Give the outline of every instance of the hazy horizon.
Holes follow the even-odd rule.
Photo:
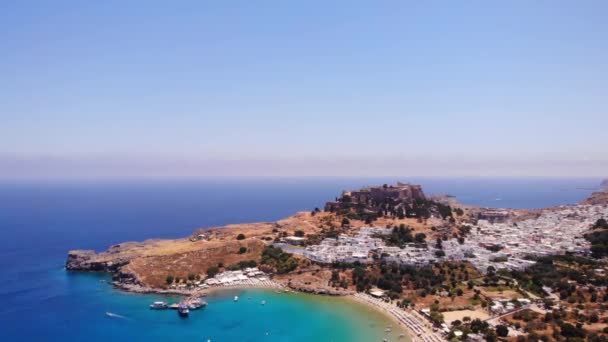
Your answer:
[[[141,1],[90,3],[21,1],[3,5],[0,35],[3,53],[0,72],[0,179],[43,179],[253,177],[264,176],[289,177],[312,176],[360,177],[393,176],[608,177],[608,155],[605,139],[608,122],[608,104],[605,99],[608,77],[607,2],[515,1],[506,3],[394,2],[371,3],[354,1],[290,3],[275,2],[185,3],[166,5]]]
[[[333,160],[329,161],[313,160],[267,160],[263,161],[249,160],[194,160],[168,161],[115,159],[98,161],[93,159],[79,160],[46,159],[42,160],[6,160],[0,158],[0,180],[12,180],[127,179],[168,179],[243,178],[283,177],[288,178],[322,177],[333,178],[384,178],[431,177],[444,178],[473,177],[524,178],[528,177],[563,178],[608,178],[602,170],[606,170],[607,162],[590,161],[580,162],[554,162],[540,161],[536,163],[518,163],[495,161],[491,163],[479,162],[429,161],[379,160]],[[515,166],[517,170],[506,173],[504,170]],[[596,172],[585,172],[590,168]],[[549,172],[546,167],[553,166]]]

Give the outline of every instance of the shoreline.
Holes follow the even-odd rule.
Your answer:
[[[148,287],[140,285],[128,284],[123,284],[119,282],[109,282],[115,288],[128,293],[143,294],[171,295],[175,295],[187,297],[205,297],[212,292],[233,289],[263,289],[270,290],[295,291],[280,283],[270,280],[266,280],[262,282],[254,284],[238,284],[222,286],[217,286],[205,288],[199,288],[191,290],[167,289],[160,289]]]
[[[407,332],[409,339],[413,342],[442,342],[447,341],[438,333],[434,332],[430,323],[416,313],[408,310],[404,310],[391,303],[387,303],[363,293],[356,293],[356,294],[344,297],[361,304],[385,316],[400,326]]]
[[[136,285],[132,285],[116,283],[111,283],[115,288],[128,293],[166,295],[175,295],[182,296],[186,298],[193,297],[206,297],[215,292],[226,290],[255,289],[281,291],[284,293],[292,293],[310,295],[322,297],[334,297],[343,298],[347,300],[364,306],[374,312],[378,313],[399,326],[406,333],[406,337],[412,342],[442,342],[446,340],[438,333],[434,332],[430,323],[416,313],[401,309],[391,303],[383,302],[366,294],[360,293],[341,295],[331,295],[305,292],[296,290],[278,282],[269,280],[265,283],[261,284],[238,284],[223,286],[216,286],[204,289],[188,290],[169,290],[157,289]]]

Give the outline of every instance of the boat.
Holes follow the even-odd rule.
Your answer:
[[[188,317],[189,315],[189,310],[187,306],[183,304],[180,304],[178,307],[178,313],[180,317]]]
[[[265,299],[264,301],[263,299],[261,302],[261,305],[265,305],[266,303]]]
[[[150,308],[156,310],[161,310],[168,309],[169,307],[169,305],[165,302],[161,301],[157,301],[151,304],[150,303]]]
[[[202,307],[205,307],[209,304],[199,298],[197,299],[193,299],[187,302],[186,306],[187,304],[188,309],[192,310],[196,310]]]
[[[235,302],[238,301],[239,297],[238,296],[234,296],[234,300]]]

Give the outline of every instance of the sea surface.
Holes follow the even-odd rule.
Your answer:
[[[159,299],[172,301],[177,298],[129,294],[111,288],[108,275],[66,272],[62,267],[69,249],[88,249],[103,250],[113,243],[151,238],[174,238],[186,236],[196,228],[246,222],[275,220],[302,210],[311,210],[338,196],[342,190],[398,181],[420,183],[427,194],[451,194],[463,203],[491,207],[538,208],[579,202],[599,187],[600,179],[420,178],[333,179],[329,178],[283,179],[211,179],[196,181],[162,181],[32,182],[0,183],[0,341],[83,341],[100,340],[133,341],[146,340],[241,341],[380,341],[384,336],[384,328],[389,322],[385,317],[360,305],[341,299],[294,294],[278,294],[272,291],[256,290],[239,290],[240,302],[234,303],[232,292],[221,292],[208,298],[209,307],[191,314],[189,319],[179,319],[173,311],[158,312],[149,310],[147,304]],[[268,301],[264,307],[259,304],[262,299]],[[116,314],[110,318],[105,312]]]

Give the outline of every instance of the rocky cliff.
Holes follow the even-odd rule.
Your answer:
[[[589,205],[608,205],[608,189],[606,189],[602,191],[595,192],[589,197],[581,202],[580,204]]]
[[[247,261],[259,262],[265,246],[279,236],[293,236],[296,230],[311,234],[319,233],[321,221],[326,222],[324,212],[313,215],[309,212],[303,212],[277,222],[270,222],[239,224],[196,230],[190,238],[170,240],[149,240],[141,242],[127,242],[114,245],[102,252],[90,250],[69,250],[65,265],[66,269],[72,271],[88,271],[112,273],[114,284],[122,288],[139,292],[146,292],[152,290],[165,291],[167,276],[185,279],[191,274],[204,275],[209,267],[221,264],[228,266]],[[244,234],[245,238],[241,239],[240,234]]]
[[[127,264],[130,259],[125,258],[109,259],[100,255],[92,250],[74,250],[69,252],[65,266],[67,270],[91,271],[108,272],[114,272],[118,271],[120,267]]]

